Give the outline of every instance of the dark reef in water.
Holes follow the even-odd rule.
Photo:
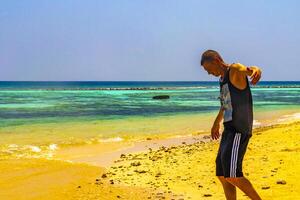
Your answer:
[[[153,96],[152,99],[168,99],[171,97],[168,95],[156,95],[158,96]]]

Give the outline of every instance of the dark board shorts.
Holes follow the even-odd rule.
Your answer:
[[[251,137],[251,135],[243,133],[236,132],[234,128],[225,128],[222,134],[221,140],[218,152],[216,159],[216,175],[219,176],[224,176],[225,178],[230,177],[243,177],[242,166],[243,159],[246,151],[249,140]]]

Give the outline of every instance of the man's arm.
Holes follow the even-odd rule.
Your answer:
[[[223,119],[223,114],[224,110],[222,106],[221,106],[218,114],[216,118],[214,123],[220,124]]]
[[[248,67],[245,66],[240,63],[237,63],[230,65],[230,68],[239,73],[236,73],[243,76],[250,76],[251,82],[254,85],[260,80],[262,72],[260,68],[256,66],[252,66]]]
[[[218,114],[211,129],[211,135],[212,139],[218,139],[220,136],[219,129],[220,131],[220,124],[223,119],[223,113],[224,111],[222,106],[221,106]]]

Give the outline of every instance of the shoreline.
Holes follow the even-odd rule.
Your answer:
[[[134,146],[137,142],[144,142],[149,139],[154,140],[161,140],[180,137],[196,136],[200,134],[210,134],[211,122],[215,119],[215,114],[181,114],[183,115],[151,117],[135,117],[128,119],[124,119],[109,121],[95,121],[80,123],[76,122],[72,123],[36,125],[14,127],[10,129],[0,129],[0,134],[2,137],[0,144],[0,157],[5,158],[15,157],[16,158],[24,157],[49,158],[57,158],[65,160],[71,160],[76,157],[92,157],[105,152]],[[272,111],[259,111],[254,117],[253,128],[296,119],[300,119],[300,114],[299,109],[283,109],[275,113]],[[169,125],[174,123],[174,127]],[[82,155],[84,151],[86,155]]]
[[[175,137],[159,139],[154,139],[134,142],[134,143],[128,146],[125,146],[114,151],[105,152],[99,155],[94,156],[86,158],[82,158],[69,160],[69,161],[79,163],[85,163],[100,167],[109,168],[113,163],[116,160],[123,154],[135,153],[139,153],[144,152],[149,150],[149,148],[153,150],[158,150],[161,146],[168,147],[175,145],[176,146],[182,144],[182,143],[187,144],[192,144],[200,141],[207,142],[210,140],[208,135],[204,134],[194,136],[190,135],[190,136]]]
[[[193,134],[183,135],[179,135],[171,136],[164,138],[148,138],[144,140],[140,140],[131,142],[120,142],[119,148],[115,148],[114,150],[102,152],[96,155],[85,157],[70,159],[68,161],[76,163],[84,163],[105,168],[109,168],[122,154],[130,154],[146,152],[150,149],[153,150],[157,150],[162,147],[166,147],[177,146],[183,144],[191,144],[199,142],[208,142],[219,143],[220,137],[217,141],[210,139],[210,133],[206,132],[199,132]],[[300,113],[295,113],[288,116],[293,116],[297,115],[297,118],[281,118],[282,120],[278,119],[275,123],[267,124],[259,126],[253,128],[253,134],[261,131],[274,128],[283,126],[287,124],[292,124],[300,120]],[[111,143],[107,143],[106,145],[116,145],[116,141]],[[97,144],[94,146],[100,146],[104,145],[103,143],[101,144]],[[220,130],[220,134],[223,130],[223,125]]]

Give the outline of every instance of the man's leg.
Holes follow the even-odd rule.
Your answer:
[[[233,185],[234,185],[240,189],[248,196],[253,200],[261,200],[260,196],[258,194],[254,188],[253,187],[249,180],[244,177],[234,177],[236,178],[228,177],[230,178],[225,178],[225,180]]]
[[[243,160],[247,147],[251,135],[239,133],[234,130],[229,134],[227,136],[223,151],[221,153],[222,168],[223,168],[225,180],[240,189],[248,196],[253,200],[262,200],[259,196],[248,179],[243,176],[242,168],[242,164]]]
[[[228,200],[236,200],[236,187],[227,181],[226,180],[224,177],[225,176],[217,176],[220,181],[222,184],[226,198]]]

